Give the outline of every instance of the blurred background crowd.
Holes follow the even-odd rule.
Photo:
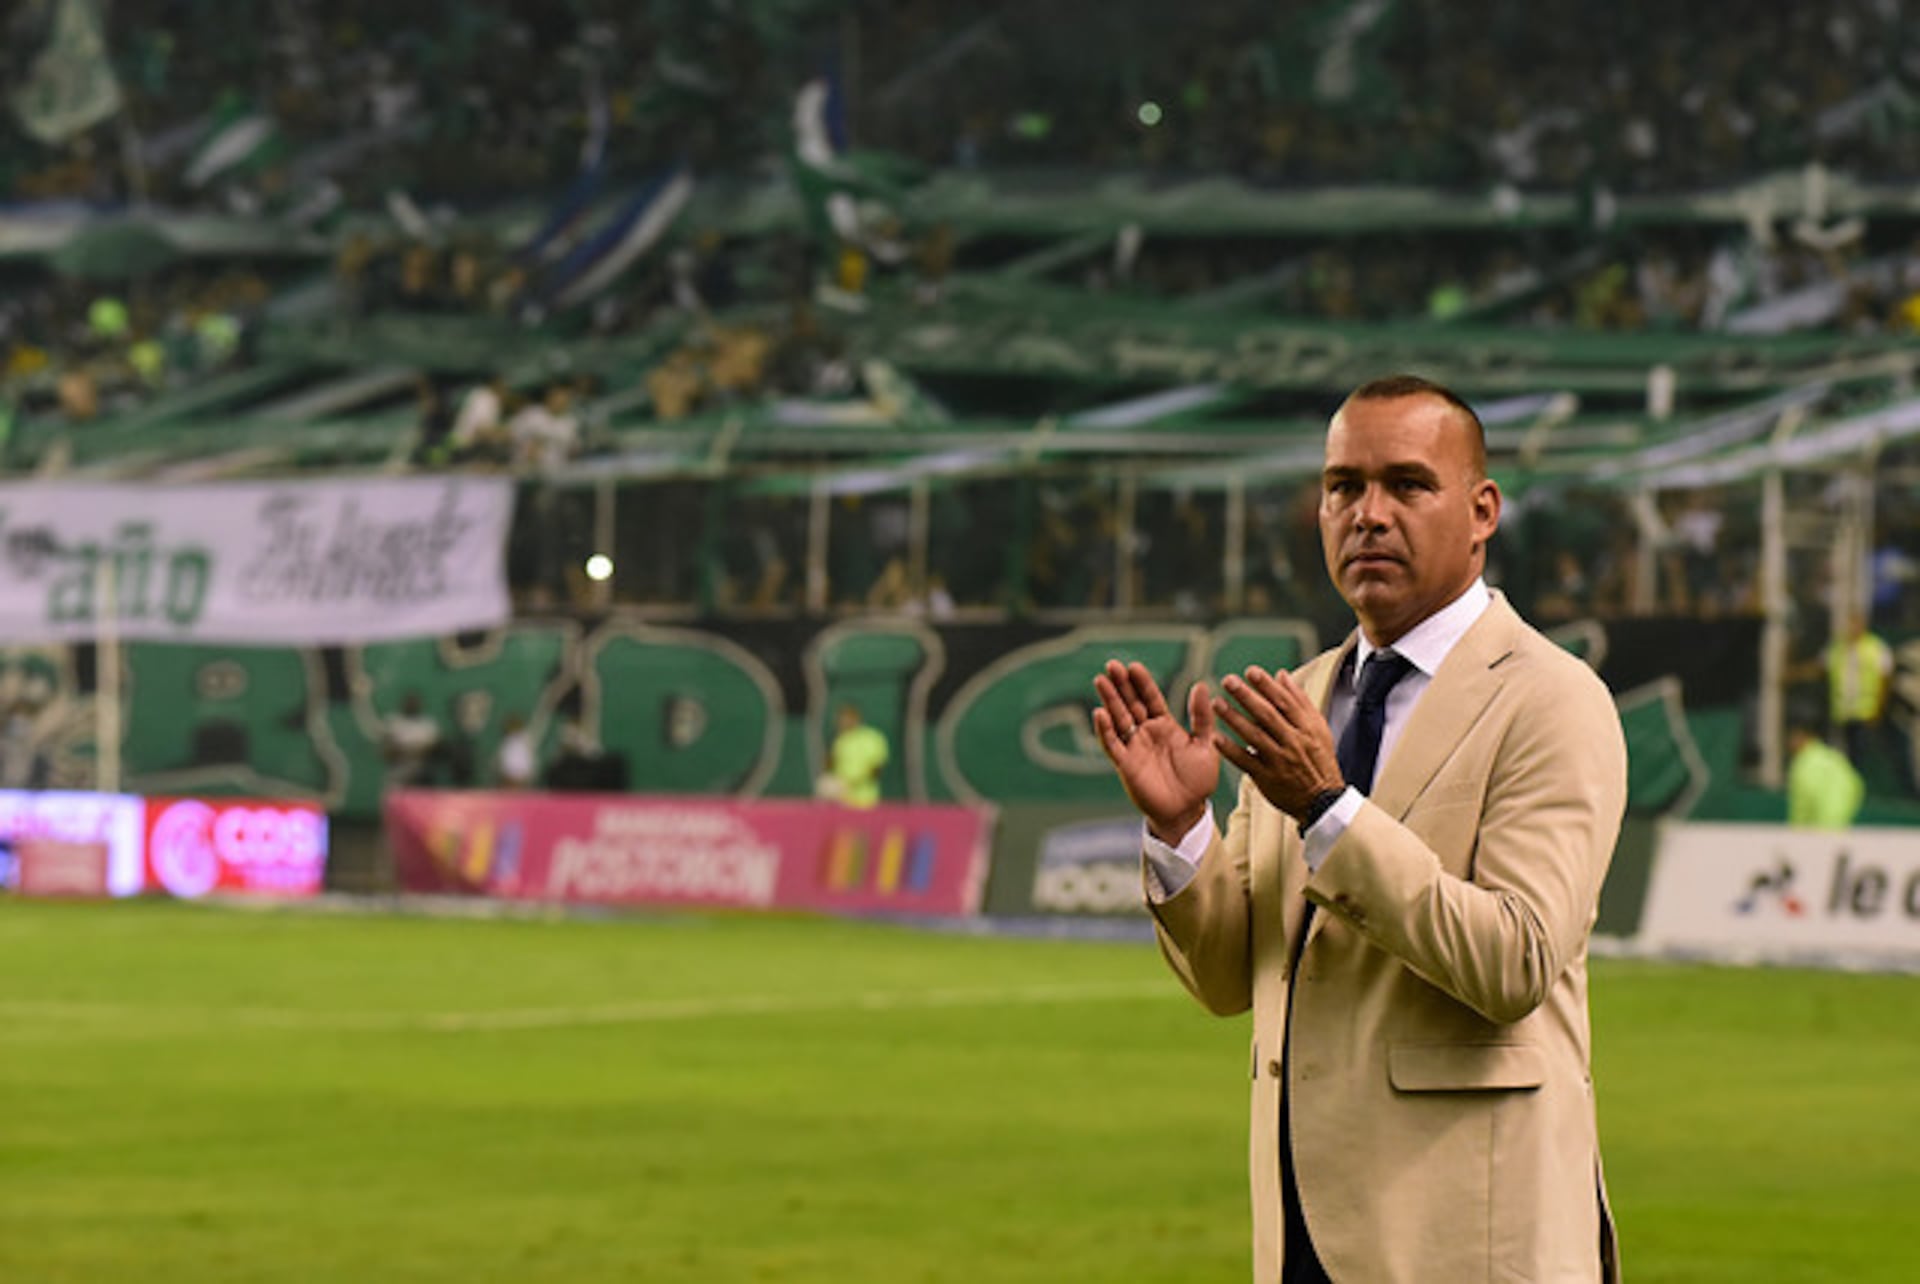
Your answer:
[[[199,476],[299,467],[511,470],[525,476],[513,569],[523,607],[695,614],[910,610],[937,616],[1094,611],[1207,618],[1244,613],[1338,617],[1316,565],[1312,465],[1183,481],[1181,432],[1318,423],[1345,385],[1280,356],[1249,386],[1144,358],[1188,342],[1223,369],[1250,325],[1298,326],[1329,349],[1417,335],[1416,356],[1487,401],[1524,392],[1574,403],[1500,437],[1495,466],[1515,498],[1494,562],[1508,590],[1541,617],[1764,612],[1763,493],[1750,476],[1624,483],[1540,465],[1555,430],[1629,450],[1846,363],[1811,408],[1829,419],[1899,396],[1910,372],[1896,355],[1920,323],[1920,217],[1901,183],[1920,176],[1920,56],[1895,0],[1817,6],[1493,3],[1467,11],[1432,0],[1181,6],[1075,0],[1044,6],[758,0],[511,4],[8,0],[0,49],[12,124],[0,142],[0,461],[19,475],[112,469],[164,429]],[[1865,604],[1883,628],[1914,627],[1915,510],[1897,439],[1873,457]],[[1836,566],[1817,539],[1788,551],[1805,651],[1831,626]],[[1609,373],[1582,384],[1489,371],[1534,360],[1533,337],[1592,348]],[[1707,354],[1716,379],[1660,388],[1665,341],[1766,343],[1759,356]],[[1794,504],[1838,520],[1846,487],[1824,465],[1788,482]],[[1061,423],[1121,427],[1069,452],[1048,437]],[[1131,414],[1141,400],[1198,389],[1192,413]],[[246,429],[213,451],[189,430],[214,418]]]

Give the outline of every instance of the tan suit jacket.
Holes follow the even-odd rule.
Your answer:
[[[1254,1012],[1251,1150],[1255,1282],[1278,1284],[1283,1252],[1278,1149],[1283,1030],[1292,989],[1290,1086],[1297,1187],[1315,1248],[1335,1284],[1618,1280],[1617,1256],[1600,1167],[1589,1065],[1586,946],[1626,800],[1625,740],[1610,693],[1589,668],[1528,627],[1498,593],[1423,691],[1359,814],[1311,875],[1294,822],[1244,781],[1235,812],[1187,886],[1153,908],[1161,949],[1184,984],[1214,1013]],[[1323,712],[1353,638],[1296,673]],[[1287,966],[1308,898],[1317,905],[1295,976]]]

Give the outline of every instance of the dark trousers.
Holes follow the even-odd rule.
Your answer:
[[[1279,1154],[1284,1235],[1284,1260],[1282,1284],[1332,1284],[1318,1258],[1305,1223],[1295,1178],[1291,1142],[1290,1114],[1291,1104],[1285,1086],[1286,1082],[1283,1056],[1282,1098],[1280,1105],[1280,1145]]]
[[[1284,1253],[1282,1284],[1332,1284],[1319,1260],[1306,1225],[1297,1187],[1291,1141],[1291,1100],[1288,1088],[1290,1080],[1292,984],[1290,985],[1283,1026],[1284,1040],[1282,1049],[1279,1154],[1283,1219]],[[1297,981],[1300,958],[1315,906],[1308,901],[1291,957],[1292,970]]]
[[[1914,791],[1912,751],[1906,737],[1888,717],[1877,722],[1844,721],[1837,724],[1841,745],[1848,758],[1865,779],[1870,793],[1882,779],[1880,771],[1873,764],[1875,758],[1882,759],[1898,790],[1909,794]]]

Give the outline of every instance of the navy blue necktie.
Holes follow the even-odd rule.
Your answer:
[[[1389,651],[1374,651],[1360,669],[1353,709],[1336,747],[1337,761],[1346,784],[1366,794],[1373,785],[1385,721],[1385,704],[1391,689],[1415,667],[1405,657]],[[1284,1284],[1328,1284],[1329,1279],[1317,1255],[1301,1213],[1291,1147],[1290,1100],[1285,1088],[1289,1071],[1282,1069],[1280,1159],[1285,1250]],[[1294,946],[1294,959],[1297,964],[1316,906],[1309,899]],[[1289,988],[1286,1038],[1283,1055],[1288,1062],[1291,1057],[1291,1008],[1293,993]]]
[[[1337,762],[1346,783],[1364,794],[1369,793],[1373,785],[1385,721],[1385,704],[1391,689],[1414,668],[1410,660],[1394,652],[1377,650],[1368,657],[1359,674],[1354,707],[1337,745]]]
[[[1360,669],[1353,708],[1336,746],[1336,758],[1345,783],[1363,794],[1370,793],[1374,781],[1385,722],[1385,705],[1389,693],[1414,667],[1411,661],[1394,652],[1376,649]],[[1296,960],[1315,910],[1314,902],[1308,900],[1294,951]]]

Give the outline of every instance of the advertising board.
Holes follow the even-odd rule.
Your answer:
[[[195,899],[209,894],[296,897],[317,894],[324,876],[328,839],[326,814],[314,805],[285,801],[179,798],[146,799],[145,870],[147,888],[183,899]]]
[[[815,801],[616,795],[398,791],[386,799],[387,826],[400,885],[407,890],[473,893],[515,899],[589,903],[958,915],[978,910],[984,877],[990,812],[976,807],[900,804],[861,810]]]
[[[1864,828],[1826,833],[1767,824],[1663,824],[1636,942],[1644,948],[1737,957],[1794,958],[1836,953],[1920,956],[1920,847],[1913,830]]]

